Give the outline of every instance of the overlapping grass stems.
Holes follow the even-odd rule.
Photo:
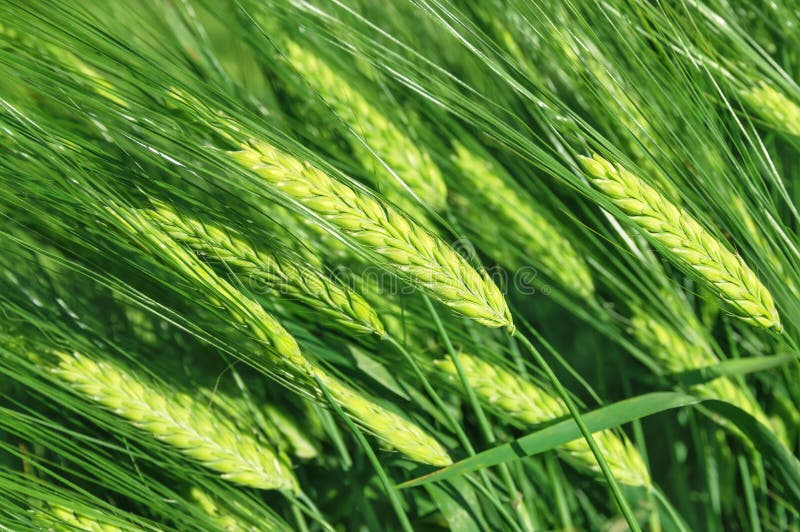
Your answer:
[[[392,510],[402,528],[431,525],[483,529],[609,528],[622,512],[632,529],[645,522],[652,529],[794,529],[800,522],[786,478],[795,470],[778,449],[797,452],[797,362],[766,371],[756,357],[797,350],[800,167],[796,166],[797,57],[789,24],[767,24],[748,36],[745,19],[769,20],[765,6],[693,2],[478,2],[230,3],[230,11],[206,1],[143,3],[138,11],[115,0],[98,12],[93,2],[11,1],[0,7],[0,201],[1,309],[8,326],[62,353],[53,366],[14,354],[15,343],[1,346],[3,430],[1,491],[14,497],[0,506],[0,520],[22,507],[8,522],[87,528],[124,525],[199,519],[197,527],[248,530],[283,525],[257,512],[274,510],[297,527],[378,528]],[[736,405],[760,430],[714,407],[708,417],[662,414],[633,424],[635,447],[610,416],[592,438],[576,404],[602,404],[673,387],[685,372],[714,368],[725,359],[739,359],[733,375],[691,385],[687,393]],[[391,485],[474,453],[515,436],[548,434],[546,423],[572,418],[585,437],[554,448],[575,470],[561,471],[552,459],[525,458],[442,483],[399,491]],[[105,355],[127,353],[144,369],[162,356],[195,373],[218,372],[223,391],[177,372],[166,380],[192,392],[191,400]],[[522,293],[513,276],[526,267],[542,268],[558,295]],[[58,484],[61,492],[11,489],[16,474],[25,486]],[[478,262],[505,266],[506,280],[491,279]],[[588,482],[581,472],[607,479],[619,506],[609,503],[604,484]],[[280,408],[299,394],[313,401],[314,409]],[[358,427],[365,429],[395,453],[375,452]],[[266,441],[297,455],[293,469]],[[178,479],[186,494],[164,491],[164,479]],[[469,239],[467,260],[447,243]],[[234,356],[223,369],[209,361],[221,353]],[[249,367],[242,378],[239,360],[272,377],[266,382]],[[286,488],[286,498],[248,488]],[[252,55],[232,53],[231,35]],[[726,438],[710,420],[718,421],[736,437]],[[396,117],[416,116],[410,129]]]

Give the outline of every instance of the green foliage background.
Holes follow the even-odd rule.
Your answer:
[[[800,117],[800,5],[793,1],[502,1],[174,0],[110,1],[0,0],[0,523],[12,530],[391,530],[395,529],[514,530],[800,530],[798,342],[800,315],[799,159]],[[163,392],[170,406],[194,404],[291,465],[300,490],[260,490],[232,482],[217,470],[98,399],[103,392],[82,393],[56,370],[61,352],[120,367]],[[474,272],[489,272],[502,291],[516,330],[476,319],[463,299],[403,265],[408,255],[358,237],[365,223],[295,194],[311,176],[314,167],[366,200],[396,207],[402,242],[410,219],[460,254]],[[581,160],[596,154],[641,182],[626,193],[656,190],[659,202],[679,207],[675,227],[696,219],[720,248],[739,256],[775,303],[782,327],[765,328],[725,302],[703,269],[661,238],[628,203],[613,200]],[[441,470],[401,452],[387,438],[404,434],[396,424],[382,434],[327,384],[329,377],[397,416],[443,447],[456,463]],[[193,245],[131,229],[131,215],[159,206],[237,239],[249,261],[223,254],[207,241]],[[260,312],[273,316],[317,370],[305,375],[275,356],[275,338],[258,334]],[[293,161],[283,178],[269,178],[270,164],[242,165],[250,148],[269,145]],[[333,284],[362,296],[386,331],[334,317],[342,308],[362,310],[360,300],[330,296]],[[617,474],[633,461],[647,468],[652,485],[636,485]],[[469,375],[457,361],[462,352],[496,369]],[[582,437],[601,443],[608,428],[627,454],[584,444]],[[520,414],[549,404],[561,410],[534,423]],[[283,273],[260,272],[266,257],[275,257]],[[577,442],[585,457],[577,465],[566,450]],[[300,289],[289,286],[299,270],[306,272]],[[448,356],[456,371],[441,370]]]

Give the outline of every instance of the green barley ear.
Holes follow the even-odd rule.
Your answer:
[[[682,208],[674,204],[653,188],[633,174],[595,154],[592,158],[580,157],[593,185],[607,197],[653,240],[661,245],[669,252],[668,256],[678,264],[693,273],[712,288],[720,299],[726,302],[739,318],[753,325],[783,331],[780,319],[771,295],[755,274],[744,262],[741,257],[731,252],[688,213]]]
[[[336,283],[318,269],[294,263],[287,258],[257,250],[228,231],[178,214],[162,203],[158,208],[149,212],[148,216],[173,239],[187,245],[198,254],[221,261],[234,270],[242,274],[251,282],[257,282],[260,288],[268,288],[296,299],[333,320],[344,327],[358,333],[365,334],[374,333],[382,337],[385,332],[383,326],[373,308],[357,293]]]
[[[741,97],[750,110],[759,116],[772,127],[795,136],[800,136],[800,107],[780,92],[762,80],[756,85],[740,92]]]
[[[222,478],[240,485],[262,489],[283,489],[294,492],[300,489],[290,467],[271,450],[251,437],[234,429],[225,419],[218,416],[203,403],[194,401],[187,395],[173,392],[110,361],[99,362],[79,354],[56,353],[60,361],[54,371],[59,377],[77,391],[129,421],[137,427],[214,471],[220,473]]]
[[[81,514],[64,506],[49,503],[45,505],[46,509],[42,508],[34,510],[34,520],[36,525],[42,527],[42,530],[77,530],[91,532],[123,532],[122,528]]]
[[[315,53],[293,41],[287,41],[285,51],[293,66],[347,124],[362,137],[366,145],[356,139],[350,143],[362,166],[376,173],[388,199],[415,215],[421,210],[419,204],[409,197],[408,191],[381,163],[376,160],[370,149],[387,163],[415,194],[435,210],[442,210],[446,204],[447,189],[439,169],[425,150],[405,134],[384,114],[371,104],[365,97]]]
[[[576,252],[572,245],[547,218],[539,213],[533,206],[533,199],[523,192],[516,189],[509,184],[509,178],[499,165],[467,148],[459,142],[454,142],[454,161],[466,183],[465,201],[459,202],[464,220],[481,220],[473,233],[478,238],[486,234],[483,224],[488,223],[484,213],[477,212],[486,208],[496,217],[501,239],[506,235],[522,250],[545,268],[551,277],[576,294],[587,299],[591,298],[594,292],[592,277],[585,262]],[[523,265],[518,259],[508,257],[510,267],[517,268]],[[488,250],[494,250],[497,244],[488,239],[484,247]]]
[[[220,507],[211,495],[205,491],[197,487],[191,487],[189,494],[191,498],[212,520],[220,529],[229,532],[257,532],[261,530],[280,530],[272,523],[259,523],[260,528],[244,524],[238,519]]]
[[[318,456],[319,452],[315,444],[308,435],[305,430],[298,425],[295,419],[289,416],[284,412],[270,404],[266,404],[263,408],[267,417],[279,432],[296,457],[302,459],[312,459]],[[307,420],[303,419],[303,425]]]
[[[320,373],[317,376],[328,391],[342,406],[354,418],[365,428],[395,449],[417,461],[441,467],[451,464],[452,460],[444,447],[419,426],[410,422],[404,417],[381,406],[373,399],[358,393],[338,380],[327,374]]]
[[[400,276],[425,289],[446,305],[486,326],[514,329],[512,317],[501,292],[484,271],[482,276],[459,255],[438,238],[383,203],[334,179],[308,163],[294,158],[263,142],[251,141],[239,151],[230,153],[231,157],[263,178],[278,189],[322,217],[346,235],[384,258]]]
[[[458,359],[469,384],[473,389],[480,402],[495,413],[509,417],[518,423],[527,426],[546,422],[569,415],[569,411],[561,400],[546,390],[496,365],[473,356],[461,353]],[[611,431],[602,431],[593,435],[615,478],[626,485],[650,487],[651,483],[649,473],[639,453],[626,438],[621,438]],[[571,441],[558,449],[559,455],[578,469],[598,476],[601,471],[587,442],[582,438]],[[453,383],[458,382],[458,371],[450,357],[433,362],[446,379]]]

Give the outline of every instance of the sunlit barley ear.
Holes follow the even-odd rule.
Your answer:
[[[366,146],[359,139],[353,139],[350,143],[355,154],[364,168],[374,173],[382,191],[390,201],[417,217],[424,216],[424,211],[419,203],[413,199],[402,183],[375,158],[375,153],[400,177],[408,188],[435,210],[442,210],[446,203],[447,189],[439,169],[422,146],[409,137],[346,80],[310,49],[292,41],[286,41],[285,51],[292,65],[345,123],[361,136]]]
[[[771,294],[740,256],[730,251],[687,212],[674,204],[638,177],[621,167],[613,164],[598,155],[580,158],[593,185],[624,213],[654,241],[661,245],[672,260],[706,283],[728,306],[739,318],[750,324],[780,332],[783,328]]]
[[[54,373],[79,393],[102,405],[147,433],[221,475],[223,479],[240,485],[262,489],[280,489],[296,492],[299,486],[290,466],[271,449],[240,431],[218,416],[203,403],[195,401],[188,395],[172,391],[110,361],[99,362],[79,354],[58,353],[59,361]]]
[[[468,383],[482,404],[497,415],[511,418],[518,424],[529,427],[569,416],[569,411],[564,403],[551,392],[497,365],[474,356],[462,353],[457,356]],[[593,435],[616,480],[627,485],[649,487],[651,483],[649,473],[640,454],[626,438],[621,438],[611,431],[601,431]],[[558,448],[558,454],[577,469],[599,476],[601,471],[588,444],[582,437]],[[457,386],[460,382],[456,364],[448,357],[433,362],[447,380]]]
[[[109,517],[107,522],[96,517],[89,517],[78,512],[63,505],[51,503],[47,503],[43,507],[32,510],[34,524],[44,530],[76,530],[92,532],[123,532],[124,529],[109,523],[122,521],[117,517]]]
[[[299,300],[325,317],[333,320],[340,325],[357,333],[366,334],[372,333],[382,336],[385,332],[383,326],[374,310],[359,294],[334,282],[324,272],[309,265],[299,264],[277,254],[258,251],[229,231],[224,231],[218,227],[179,214],[164,204],[159,204],[158,208],[149,212],[148,216],[176,241],[186,244],[195,252],[213,260],[218,260],[251,281],[258,282],[260,288],[271,289],[282,295]]]
[[[340,231],[379,256],[402,278],[424,289],[443,303],[465,316],[489,327],[505,327],[513,331],[513,320],[502,293],[485,273],[481,274],[442,241],[387,205],[372,197],[330,177],[322,171],[307,163],[291,157],[265,142],[250,141],[239,151],[230,153],[231,157],[278,189],[325,219]]]
[[[288,333],[278,321],[261,306],[221,278],[159,228],[156,220],[149,220],[147,216],[150,211],[140,211],[119,207],[110,212],[132,236],[149,240],[172,265],[178,268],[183,275],[208,291],[207,296],[216,306],[225,309],[231,320],[246,327],[268,350],[269,360],[274,367],[274,371],[293,381],[295,385],[308,389],[315,378],[319,378],[329,390],[334,399],[361,424],[390,446],[405,454],[410,459],[436,465],[450,464],[450,459],[442,445],[417,425],[405,418],[377,404],[368,397],[342,382],[313,360],[306,357],[292,335]],[[311,392],[319,394],[319,390],[312,388]]]
[[[454,142],[454,161],[466,186],[458,192],[464,195],[464,201],[457,203],[465,224],[476,223],[473,235],[490,254],[498,247],[498,243],[490,239],[495,235],[501,239],[509,239],[536,263],[541,264],[550,276],[570,291],[586,299],[591,298],[594,292],[592,277],[585,262],[576,252],[572,245],[548,219],[537,211],[532,198],[522,191],[517,190],[510,184],[508,174],[497,164],[468,149],[459,142]],[[518,254],[506,254],[507,266],[516,270],[527,265],[518,258]],[[492,224],[498,226],[487,231],[486,224]],[[485,216],[486,210],[494,217]]]
[[[800,106],[788,98],[784,94],[762,80],[757,84],[747,89],[740,91],[740,95],[749,109],[756,114],[771,127],[795,136],[800,136]]]
[[[307,420],[301,418],[293,419],[283,411],[273,405],[268,404],[263,406],[266,416],[279,432],[290,449],[297,458],[308,460],[316,457],[319,453],[317,446],[312,440],[304,428]],[[298,420],[302,420],[303,425],[298,424]]]
[[[326,374],[320,374],[318,377],[327,390],[360,425],[400,452],[417,461],[437,466],[445,466],[451,464],[452,460],[444,447],[419,426],[409,421],[404,417],[381,406],[377,402],[366,396],[359,394],[339,381]]]

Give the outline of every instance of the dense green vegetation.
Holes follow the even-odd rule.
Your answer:
[[[800,212],[800,36],[800,6],[793,1],[644,1],[262,0],[0,1],[0,477],[0,524],[11,530],[620,530],[800,530],[800,387]]]

